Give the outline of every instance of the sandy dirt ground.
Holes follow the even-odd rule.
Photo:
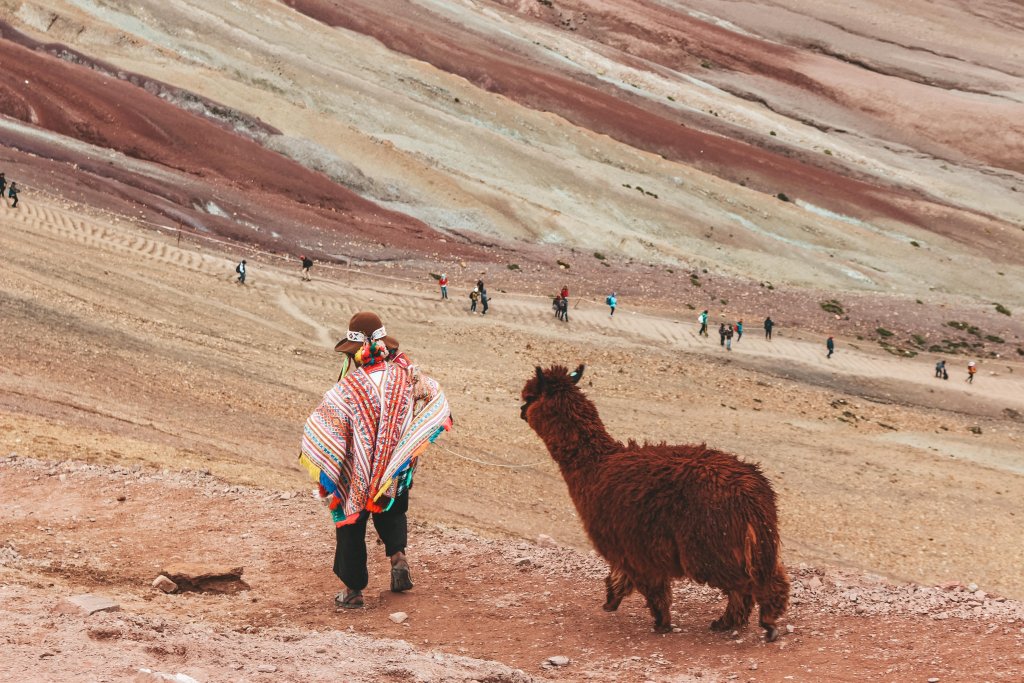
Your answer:
[[[487,318],[466,312],[464,275],[451,287],[459,299],[441,302],[429,276],[395,269],[317,269],[310,284],[269,256],[252,259],[249,285],[234,284],[231,253],[60,205],[30,205],[2,214],[3,373],[0,378],[4,616],[8,642],[17,654],[3,676],[14,681],[25,666],[40,680],[62,670],[74,680],[120,680],[138,668],[187,673],[201,680],[326,680],[339,671],[353,680],[527,680],[521,676],[573,680],[860,680],[869,679],[1014,680],[1021,648],[1020,515],[1024,397],[1019,363],[985,364],[975,384],[933,379],[930,360],[902,359],[844,338],[831,360],[814,333],[783,327],[769,343],[755,327],[730,352],[696,335],[696,324],[654,308],[623,306],[612,319],[598,302],[580,301],[567,324],[554,320],[545,297],[498,290]],[[591,555],[559,475],[538,440],[518,417],[518,392],[536,363],[588,363],[587,387],[614,436],[707,442],[761,463],[779,491],[785,558],[796,582],[782,648],[765,647],[755,629],[718,637],[704,629],[723,603],[706,589],[678,584],[675,621],[681,632],[656,637],[637,598],[613,617],[599,611],[601,562]],[[387,593],[380,558],[373,563],[370,608],[360,615],[334,612],[330,525],[295,462],[300,425],[337,372],[330,348],[352,311],[377,309],[406,349],[441,381],[451,395],[458,428],[428,455],[414,488],[412,547],[419,586],[406,597]],[[164,595],[149,586],[163,564],[177,560],[242,563],[253,590],[233,596]],[[116,597],[123,611],[86,617],[58,609],[65,597],[90,592]],[[370,648],[372,663],[322,661],[339,647]],[[551,655],[571,658],[567,669],[543,665]],[[387,620],[395,610],[409,613],[408,627]]]

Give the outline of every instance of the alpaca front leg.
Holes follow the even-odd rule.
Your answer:
[[[624,598],[634,591],[633,583],[625,574],[617,570],[611,570],[605,580],[607,591],[606,596],[606,602],[603,606],[604,611],[616,611]]]
[[[671,586],[669,580],[645,585],[637,583],[636,588],[646,598],[648,607],[654,619],[654,631],[661,633],[666,633],[672,631],[671,616]]]
[[[753,595],[737,591],[730,591],[727,593],[728,599],[728,605],[722,617],[712,622],[711,627],[712,631],[724,631],[742,627],[748,622],[753,606]]]

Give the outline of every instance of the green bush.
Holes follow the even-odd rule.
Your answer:
[[[821,308],[825,311],[833,314],[840,315],[844,315],[844,310],[839,301],[833,299],[826,301],[820,302]]]
[[[593,256],[597,259],[603,262],[606,258],[604,254],[600,252],[594,252]]]
[[[994,335],[986,335],[985,338],[986,340],[991,342],[1000,344],[1005,343],[1004,339],[998,336]]]
[[[1000,303],[994,303],[996,311],[1002,314],[1007,316],[1011,316],[1011,311]]]
[[[792,200],[785,193],[781,192],[776,195],[778,199],[784,202],[789,202]]]
[[[880,327],[875,330],[881,337],[886,338],[893,337],[894,333],[884,328]]]
[[[520,266],[518,264],[512,263],[513,264],[508,264],[507,267],[509,270],[516,271],[520,270]]]

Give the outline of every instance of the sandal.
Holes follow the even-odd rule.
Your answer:
[[[346,589],[336,595],[335,600],[335,604],[337,608],[356,609],[364,607],[364,599],[361,591],[351,591]]]
[[[407,561],[403,558],[393,563],[391,571],[391,592],[403,592],[414,587],[411,577],[411,575]]]

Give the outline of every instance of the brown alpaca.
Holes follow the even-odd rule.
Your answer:
[[[582,364],[572,374],[559,365],[544,371],[539,367],[523,389],[521,415],[544,442],[561,471],[583,524],[594,546],[610,565],[604,609],[613,612],[634,588],[645,597],[659,633],[671,630],[671,579],[683,577],[721,589],[729,597],[725,614],[711,624],[712,630],[727,631],[746,625],[755,601],[761,605],[759,622],[769,642],[778,638],[776,622],[788,605],[789,581],[780,559],[775,493],[758,466],[701,445],[669,446],[618,442],[609,436],[594,405],[576,385],[585,369]]]

